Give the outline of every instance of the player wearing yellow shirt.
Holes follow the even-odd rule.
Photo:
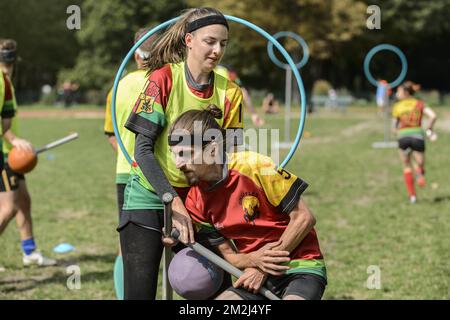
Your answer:
[[[125,125],[130,130],[136,135],[134,156],[136,163],[132,170],[125,192],[125,198],[118,228],[124,262],[125,299],[155,299],[159,268],[163,248],[161,237],[163,206],[161,199],[163,194],[169,191],[174,197],[172,204],[172,224],[180,230],[181,240],[185,243],[194,241],[194,233],[191,220],[182,202],[188,190],[188,185],[184,176],[176,167],[171,156],[167,140],[168,128],[178,115],[189,109],[201,109],[212,103],[217,104],[223,112],[223,117],[217,121],[221,126],[233,130],[238,143],[242,143],[242,94],[238,85],[213,71],[224,54],[228,39],[228,23],[220,12],[211,8],[197,8],[188,10],[170,27],[160,36],[151,51],[147,66],[150,75],[144,89],[137,98],[130,116]]]
[[[399,101],[393,106],[392,115],[395,120],[395,125],[397,132],[400,151],[400,156],[403,166],[403,174],[409,197],[411,204],[417,201],[414,184],[413,165],[412,160],[414,159],[416,163],[416,180],[419,186],[425,186],[425,132],[430,138],[433,134],[433,127],[436,120],[436,113],[422,101],[413,96],[421,87],[411,81],[407,81],[397,88],[396,96]],[[422,127],[422,122],[423,114],[430,119],[425,130]]]
[[[155,37],[153,36],[146,40],[135,52],[134,57],[138,69],[128,74],[120,80],[116,95],[116,101],[115,105],[117,128],[119,132],[122,143],[129,155],[133,157],[135,142],[135,135],[124,127],[124,125],[133,107],[135,101],[135,97],[139,95],[147,80],[146,71],[143,66],[146,59],[148,58],[150,49]],[[119,212],[119,217],[124,201],[124,192],[130,173],[130,165],[121,150],[118,146],[114,131],[112,119],[111,108],[112,90],[110,90],[107,97],[104,128],[104,131],[112,147],[117,154],[116,161],[116,178],[117,200]],[[123,262],[119,246],[119,253],[115,260],[114,269],[114,284],[117,298],[122,300],[124,295],[123,292]],[[134,42],[139,41],[150,29],[144,28],[136,31]]]

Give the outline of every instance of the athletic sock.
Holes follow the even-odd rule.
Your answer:
[[[27,255],[31,254],[36,248],[36,245],[33,237],[25,240],[23,240],[21,242],[21,244],[23,252]]]
[[[420,166],[416,168],[416,173],[419,175],[425,175],[425,172],[424,167],[420,167]]]
[[[416,180],[419,186],[424,187],[426,184],[425,176],[425,172],[423,167],[417,167],[416,170]]]
[[[414,185],[414,179],[412,171],[409,169],[405,169],[403,173],[404,179],[405,184],[407,188],[409,196],[414,196],[416,195]]]
[[[124,299],[124,289],[123,268],[123,261],[122,256],[117,256],[115,260],[114,269],[114,285],[115,289],[116,297],[119,301]]]

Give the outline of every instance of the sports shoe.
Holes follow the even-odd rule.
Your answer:
[[[417,201],[416,196],[410,196],[410,202],[411,204],[415,204]]]
[[[421,176],[417,177],[416,181],[419,186],[421,187],[425,187],[426,183],[425,177],[423,175],[419,175]]]
[[[53,266],[57,264],[56,260],[45,257],[38,251],[35,251],[28,255],[24,254],[23,255],[23,262],[24,266],[36,265],[39,266]]]

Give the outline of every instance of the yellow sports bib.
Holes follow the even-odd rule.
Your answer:
[[[10,83],[12,92],[14,111],[15,109],[16,115],[12,118],[11,127],[11,131],[14,135],[18,135],[18,127],[17,104],[14,89],[14,88],[11,81]],[[0,112],[1,114],[5,100],[5,94],[6,92],[4,79],[2,73],[0,76]],[[7,154],[12,149],[12,145],[8,142],[5,140],[2,144],[2,150],[4,154]],[[1,131],[0,132],[0,136],[2,136]],[[1,129],[1,123],[0,125],[0,131]]]
[[[138,70],[130,73],[122,79],[120,80],[116,95],[116,118],[117,126],[123,145],[132,159],[133,159],[135,143],[135,134],[124,127],[124,125],[127,120],[138,97],[145,85],[147,79],[145,70]],[[119,147],[117,154],[116,174],[117,176],[116,183],[126,183],[130,170],[130,165],[126,159],[120,148]],[[105,126],[105,131],[113,131],[112,122],[111,107],[112,91],[109,92],[108,99]],[[106,122],[110,126],[110,128],[107,128]]]
[[[185,62],[176,64],[171,64],[172,79],[173,83],[165,113],[166,125],[163,131],[156,141],[155,150],[155,154],[161,167],[165,173],[172,186],[179,187],[187,187],[188,185],[184,175],[181,171],[177,169],[168,145],[168,132],[172,124],[180,115],[189,110],[201,110],[205,108],[210,104],[214,104],[221,109],[224,115],[227,84],[228,80],[214,72],[214,91],[211,97],[204,99],[195,95],[190,89],[185,78]],[[216,119],[220,126],[223,126],[223,116],[222,119]]]

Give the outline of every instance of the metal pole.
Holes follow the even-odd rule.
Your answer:
[[[290,68],[286,68],[285,90],[285,143],[289,143],[290,141],[290,123],[291,105],[292,83],[292,71]]]
[[[173,291],[170,285],[168,277],[168,270],[172,257],[172,252],[171,248],[164,247],[163,258],[163,265],[162,298],[164,300],[173,300]],[[173,200],[173,195],[169,193],[165,193],[162,198],[164,205],[164,236],[169,237],[172,230],[172,211],[171,204]]]
[[[384,138],[384,140],[386,143],[390,141],[390,111],[389,98],[387,97],[386,101],[387,101],[384,107],[385,109],[385,114],[384,112],[385,119]]]
[[[61,145],[71,141],[77,138],[78,138],[78,133],[73,133],[61,139],[57,140],[42,147],[36,150],[36,154],[43,152]]]

